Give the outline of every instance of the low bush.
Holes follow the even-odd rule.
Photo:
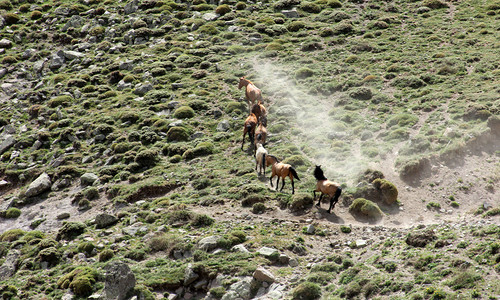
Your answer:
[[[187,106],[182,106],[178,108],[177,108],[174,113],[173,115],[175,118],[182,119],[186,119],[191,118],[195,116],[195,112],[194,111],[191,107]]]
[[[395,185],[389,181],[385,179],[382,179],[378,178],[373,181],[373,184],[376,189],[381,192],[382,198],[386,204],[390,205],[396,202],[397,200],[398,195],[398,191]]]
[[[5,211],[5,218],[8,218],[13,219],[19,217],[21,214],[21,210],[17,208],[13,207],[11,207]]]
[[[363,198],[358,198],[353,201],[349,208],[349,211],[351,214],[365,216],[372,219],[377,219],[382,218],[383,214],[378,205],[370,201]]]
[[[306,281],[298,285],[292,292],[292,299],[295,300],[312,300],[319,299],[321,296],[321,287],[317,284],[310,282]]]

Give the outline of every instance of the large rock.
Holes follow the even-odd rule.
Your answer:
[[[134,89],[133,93],[140,96],[143,96],[150,91],[153,90],[153,86],[151,83],[147,82],[145,83],[140,83],[135,86],[135,91]]]
[[[100,214],[95,217],[95,224],[97,229],[107,228],[108,227],[115,224],[118,220],[115,216],[104,213],[102,214]]]
[[[12,46],[12,42],[9,40],[4,38],[0,40],[0,48],[11,48]]]
[[[63,51],[63,54],[66,59],[71,60],[78,58],[84,58],[85,56],[85,54],[81,53],[82,52],[67,50],[69,51]]]
[[[198,247],[203,250],[206,251],[210,251],[216,248],[217,246],[217,242],[220,237],[218,236],[211,236],[204,238],[198,242]]]
[[[0,155],[4,153],[5,152],[16,143],[16,139],[11,135],[6,135],[5,138],[0,145]]]
[[[119,262],[112,262],[105,266],[106,274],[104,291],[105,299],[110,300],[121,300],[126,299],[129,292],[135,287],[136,281],[135,276],[127,264]]]
[[[129,2],[124,6],[124,11],[125,15],[131,14],[136,12],[138,9],[138,0],[134,0]]]
[[[39,195],[44,192],[50,189],[51,185],[51,181],[49,175],[46,173],[42,173],[41,175],[30,184],[25,194],[26,197],[31,197]]]
[[[96,174],[92,173],[86,173],[82,175],[80,179],[80,182],[82,186],[87,186],[92,185],[97,179],[98,181],[98,177]]]
[[[273,274],[269,271],[262,267],[258,267],[254,272],[253,274],[253,278],[256,280],[264,282],[272,283],[276,281],[276,280]]]
[[[10,250],[4,262],[0,267],[0,281],[2,281],[7,279],[13,276],[16,271],[18,263],[19,258],[21,254],[19,250]]]
[[[267,247],[261,247],[257,252],[263,256],[269,259],[275,258],[279,258],[279,251],[275,249]]]
[[[228,291],[222,298],[222,300],[233,300],[250,299],[251,295],[251,284],[253,279],[250,277],[246,277],[231,285]]]

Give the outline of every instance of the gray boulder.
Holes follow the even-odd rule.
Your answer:
[[[71,60],[78,58],[84,58],[85,56],[86,55],[82,53],[77,51],[73,51],[69,50],[71,51],[64,51],[63,54],[66,59]]]
[[[267,258],[278,258],[279,256],[279,251],[273,248],[265,247],[261,247],[257,252],[261,255]]]
[[[115,224],[118,220],[115,216],[104,213],[102,214],[100,214],[95,217],[95,224],[97,229],[107,228],[108,227]]]
[[[276,280],[275,276],[269,271],[262,267],[258,267],[254,272],[253,274],[253,278],[258,281],[272,283],[276,281]]]
[[[210,251],[216,248],[217,246],[217,242],[220,237],[218,236],[211,236],[204,238],[198,242],[198,247],[202,250],[206,251]]]
[[[222,121],[218,123],[216,130],[219,132],[225,132],[229,131],[230,127],[230,125],[229,121],[225,120]]]
[[[11,48],[12,46],[12,42],[9,40],[5,38],[0,40],[0,48],[4,48],[3,49],[7,48]]]
[[[1,142],[0,147],[0,155],[4,153],[5,152],[16,143],[16,139],[11,135],[6,135],[4,140]]]
[[[98,180],[98,176],[96,174],[92,173],[86,173],[81,176],[80,181],[82,186],[87,186],[91,185],[96,181]]]
[[[129,2],[124,6],[124,11],[125,15],[131,14],[136,12],[138,9],[138,0],[134,0]]]
[[[19,259],[19,258],[21,254],[19,250],[10,250],[4,262],[0,267],[0,281],[6,280],[7,279],[13,276],[16,271]]]
[[[51,187],[51,181],[49,175],[46,173],[42,173],[41,175],[30,184],[25,194],[26,197],[31,197],[39,195],[44,192],[50,189]]]
[[[135,287],[136,281],[135,276],[127,264],[119,262],[112,262],[105,266],[106,271],[104,293],[105,299],[110,300],[121,300],[126,299],[130,291]]]
[[[153,85],[148,82],[144,83],[141,83],[137,84],[133,93],[140,96],[143,96],[150,91],[153,90]]]
[[[251,284],[253,279],[250,277],[246,277],[231,285],[228,291],[222,298],[222,300],[226,300],[249,299],[251,298]]]

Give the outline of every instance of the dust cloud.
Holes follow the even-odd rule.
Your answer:
[[[335,125],[341,123],[335,117],[335,95],[328,96],[312,95],[304,91],[309,87],[296,85],[293,76],[293,72],[288,73],[274,63],[255,60],[254,69],[263,91],[264,101],[268,101],[270,108],[270,127],[273,119],[286,117],[288,126],[291,126],[292,137],[287,137],[300,150],[302,155],[313,164],[321,165],[327,177],[338,182],[353,183],[360,173],[368,168],[369,161],[361,155],[359,137],[353,135],[348,128],[338,130]],[[311,173],[314,165],[310,165]]]

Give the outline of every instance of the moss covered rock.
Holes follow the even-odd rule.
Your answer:
[[[175,118],[182,119],[186,119],[191,118],[195,116],[195,112],[194,111],[191,107],[187,106],[182,106],[178,108],[177,108],[174,113],[173,115]]]
[[[363,198],[358,198],[353,201],[353,202],[349,208],[349,212],[354,215],[367,217],[371,219],[378,219],[382,218],[383,214],[377,204],[369,200],[367,200]]]
[[[169,129],[167,133],[167,141],[171,142],[178,141],[187,141],[189,137],[189,133],[187,131],[184,127],[177,126]]]
[[[374,187],[381,193],[381,197],[384,202],[389,205],[390,205],[396,202],[397,200],[398,195],[398,191],[395,185],[388,181],[388,180],[378,178],[380,179],[375,179],[373,182]]]

